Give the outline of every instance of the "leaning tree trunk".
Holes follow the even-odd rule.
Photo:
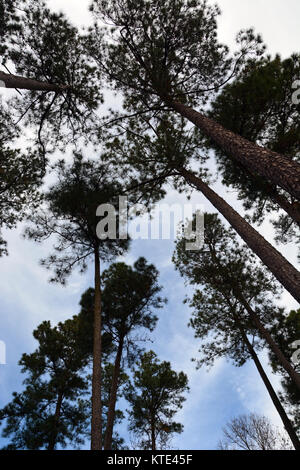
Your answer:
[[[196,125],[208,137],[224,151],[250,171],[252,173],[257,174],[265,178],[274,184],[278,185],[296,198],[300,200],[300,165],[284,156],[265,148],[261,147],[254,143],[224,128],[222,125],[191,108],[179,102],[166,98],[165,101],[170,107]]]
[[[280,193],[274,185],[270,184],[265,184],[265,187],[267,195],[272,202],[276,204],[287,213],[287,215],[291,218],[300,226],[300,203],[298,202],[291,203],[286,196]],[[248,171],[249,176],[255,179],[255,174]]]
[[[112,441],[113,429],[115,414],[115,409],[117,397],[118,383],[120,372],[120,367],[122,355],[124,338],[121,336],[119,343],[115,361],[113,374],[111,388],[110,392],[109,401],[107,420],[106,430],[104,444],[104,450],[110,450],[112,446]]]
[[[54,418],[54,425],[49,441],[48,450],[54,450],[55,448],[58,432],[58,428],[61,411],[62,404],[63,398],[63,392],[60,391],[58,394]]]
[[[102,355],[101,334],[101,290],[100,267],[99,249],[97,248],[94,253],[95,259],[95,281],[94,312],[94,332],[93,355],[92,391],[92,409],[91,432],[91,450],[102,450],[102,411],[101,388],[102,383],[101,364]]]
[[[237,314],[233,314],[235,323],[236,323],[241,333],[243,340],[246,345],[249,352],[264,383],[266,387],[270,397],[276,409],[279,414],[283,424],[296,450],[300,450],[300,442],[298,437],[291,422],[286,413],[272,385],[269,380],[259,359],[245,332],[238,319],[236,315]]]
[[[52,84],[23,77],[5,73],[0,71],[0,86],[8,88],[12,88],[32,90],[49,92],[50,91],[61,92],[69,88],[69,86],[63,85]]]
[[[286,197],[280,194],[276,191],[274,191],[274,192],[270,194],[270,198],[284,210],[300,227],[300,206],[298,202],[296,203],[290,203]]]
[[[291,364],[286,358],[276,343],[273,339],[268,330],[264,327],[255,311],[254,311],[246,300],[241,292],[236,292],[235,293],[236,289],[233,285],[233,292],[235,296],[241,303],[249,314],[250,317],[261,335],[265,340],[270,347],[273,352],[276,356],[279,362],[289,375],[291,379],[296,385],[300,389],[300,376],[295,370]]]
[[[183,168],[179,168],[178,171],[187,181],[201,191],[205,196],[227,220],[230,224],[252,250],[270,270],[278,280],[291,294],[300,303],[300,273],[267,241],[230,206],[224,199],[219,196],[205,183],[198,177]]]
[[[276,356],[279,362],[289,375],[293,382],[295,382],[296,386],[300,389],[300,376],[294,369],[290,363],[286,358],[268,331],[261,322],[259,317],[253,309],[245,298],[241,289],[237,285],[234,279],[230,279],[230,275],[227,280],[230,285],[233,295],[240,303],[245,309],[249,315],[253,323],[256,327],[260,334],[265,340],[270,347],[273,352]],[[237,317],[232,307],[231,302],[227,295],[226,295],[222,289],[219,289],[221,293],[226,300],[235,319],[236,323],[238,323]],[[220,268],[220,263],[217,257],[211,252],[214,261]]]
[[[275,185],[269,184],[265,184],[266,192],[271,201],[276,204],[282,209],[300,226],[300,202],[291,203],[285,195],[281,194],[277,189]],[[255,173],[252,173],[248,170],[245,171],[250,175],[250,178],[255,178]]]

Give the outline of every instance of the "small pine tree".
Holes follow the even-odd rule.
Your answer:
[[[137,363],[134,371],[133,380],[127,387],[125,392],[125,396],[131,407],[129,411],[129,429],[138,439],[140,448],[156,450],[165,447],[173,433],[181,433],[183,430],[183,425],[177,422],[173,421],[174,416],[182,407],[185,398],[183,394],[188,390],[188,377],[182,372],[176,373],[171,367],[170,363],[166,361],[160,362],[153,351],[149,351],[143,355]]]

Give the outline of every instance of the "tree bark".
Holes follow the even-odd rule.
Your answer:
[[[266,187],[267,194],[270,199],[282,209],[300,226],[300,203],[296,202],[297,203],[291,203],[285,195],[279,193],[275,185],[269,184]],[[250,178],[255,176],[255,174],[248,171]]]
[[[61,392],[58,392],[58,396],[56,406],[54,418],[54,428],[49,441],[48,450],[54,450],[55,448],[56,441],[58,432],[58,426],[60,417],[61,409],[63,398],[63,392],[59,391]]]
[[[276,192],[274,192],[270,194],[270,198],[282,208],[300,227],[300,216],[299,203],[295,203],[293,204],[288,201],[287,198],[275,191]]]
[[[49,91],[61,92],[65,90],[70,88],[69,86],[52,84],[23,77],[5,73],[0,71],[0,85],[2,81],[6,88],[14,88],[31,90],[42,91],[51,92]]]
[[[300,200],[300,165],[296,162],[284,156],[265,148],[261,147],[226,129],[222,125],[191,108],[179,102],[165,98],[164,100],[170,107],[193,123],[208,137],[224,151],[250,171],[252,173],[257,174],[265,178],[274,184],[278,185],[296,198]]]
[[[300,303],[300,273],[266,240],[231,207],[224,199],[219,196],[206,184],[198,177],[183,168],[179,168],[178,171],[187,181],[201,191],[205,196],[214,206],[227,220],[230,224],[252,250],[270,270],[278,280],[291,294]]]
[[[283,424],[296,450],[300,450],[300,442],[292,424],[285,411],[272,385],[269,380],[259,359],[244,330],[235,314],[233,314],[235,323],[236,323],[241,333],[243,340],[246,345],[248,350],[263,381],[266,387],[270,397],[276,409],[279,414]]]
[[[97,247],[94,254],[95,258],[95,286],[94,309],[94,332],[93,355],[92,391],[92,409],[91,432],[91,450],[102,450],[102,409],[101,390],[102,378],[101,363],[102,355],[101,332],[102,328],[101,321],[101,288],[100,265],[99,251]]]
[[[119,343],[115,361],[113,374],[111,387],[109,399],[107,422],[105,437],[104,444],[104,450],[110,450],[112,446],[112,439],[114,422],[115,414],[115,409],[117,398],[118,383],[120,371],[120,367],[123,349],[123,342],[125,338],[121,337]]]

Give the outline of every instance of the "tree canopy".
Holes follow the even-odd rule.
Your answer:
[[[28,449],[32,450],[43,449],[53,450],[57,446],[65,447],[70,444],[78,446],[84,443],[88,426],[88,404],[86,395],[88,391],[88,381],[85,370],[89,360],[88,355],[78,347],[78,337],[79,333],[75,322],[61,323],[52,328],[49,321],[44,321],[33,333],[34,338],[38,341],[38,348],[31,354],[24,353],[19,363],[22,368],[22,373],[26,373],[28,377],[24,380],[25,390],[20,393],[13,393],[13,400],[0,411],[1,421],[5,420],[5,425],[2,431],[3,437],[12,438],[6,449]]]
[[[129,411],[130,429],[137,437],[139,441],[139,446],[143,449],[150,449],[154,450],[165,448],[170,436],[174,433],[179,433],[183,431],[183,425],[172,420],[181,407],[185,399],[184,393],[189,389],[187,385],[188,381],[186,374],[182,372],[177,373],[171,369],[171,363],[166,361],[160,362],[153,351],[149,351],[143,355],[136,365],[132,382],[127,386],[125,395],[131,407]]]
[[[300,137],[299,118],[299,105],[292,101],[293,84],[298,77],[300,68],[299,54],[295,54],[284,60],[277,54],[273,60],[269,57],[250,63],[232,83],[226,85],[211,105],[209,116],[215,119],[225,127],[250,140],[278,152],[282,153],[295,160],[299,160],[299,153],[298,144]],[[252,221],[263,222],[268,212],[277,211],[279,207],[285,211],[281,216],[273,221],[274,225],[277,230],[277,239],[282,242],[295,241],[299,239],[298,227],[300,223],[299,207],[296,199],[292,198],[275,185],[271,185],[257,174],[249,173],[245,167],[236,164],[210,141],[207,145],[214,148],[217,160],[218,168],[221,173],[223,183],[227,186],[235,188],[238,192],[238,198],[242,200],[246,210],[252,209]]]

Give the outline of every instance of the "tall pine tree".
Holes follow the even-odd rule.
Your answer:
[[[92,415],[91,448],[95,450],[102,450],[101,372],[101,362],[102,350],[101,343],[102,333],[100,260],[107,261],[123,253],[128,247],[129,239],[117,239],[117,232],[114,238],[102,230],[98,238],[97,229],[99,219],[96,214],[99,204],[111,204],[117,215],[119,197],[122,193],[122,186],[115,180],[113,181],[108,167],[92,160],[84,161],[81,156],[76,155],[72,164],[68,165],[62,161],[58,163],[57,168],[58,183],[49,189],[45,197],[47,206],[45,210],[32,215],[31,219],[33,226],[26,228],[26,235],[35,241],[40,242],[52,236],[57,239],[54,248],[56,253],[43,260],[42,264],[49,269],[54,269],[54,277],[50,280],[65,283],[66,279],[71,273],[74,267],[78,266],[81,272],[87,270],[87,260],[92,258],[94,270],[94,324],[92,402]],[[117,224],[117,216],[113,221]]]

